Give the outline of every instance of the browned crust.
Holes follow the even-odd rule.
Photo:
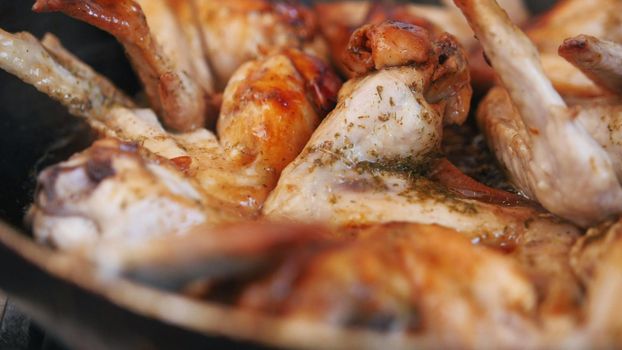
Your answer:
[[[145,87],[146,92],[153,107],[160,116],[166,126],[179,131],[187,131],[204,126],[206,116],[208,112],[204,94],[185,72],[174,71],[152,36],[144,14],[140,6],[134,0],[38,0],[33,6],[33,10],[37,12],[54,12],[59,11],[77,19],[84,21],[112,34],[123,44],[135,68]]]

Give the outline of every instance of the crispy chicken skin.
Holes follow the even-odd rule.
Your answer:
[[[29,35],[0,32],[0,39],[7,54],[0,56],[13,58],[0,61],[2,67],[68,106],[74,114],[83,117],[103,135],[134,143],[139,147],[140,154],[160,161],[172,163],[181,175],[170,181],[180,181],[179,186],[192,188],[201,197],[216,199],[224,212],[235,211],[239,217],[256,218],[267,195],[275,185],[282,169],[296,157],[323,116],[334,103],[341,82],[322,61],[294,49],[286,50],[245,64],[235,73],[223,95],[223,105],[218,127],[219,139],[207,129],[199,129],[186,133],[168,133],[159,123],[152,110],[131,108],[132,104],[105,80],[71,56],[56,42],[53,50],[49,51]],[[59,191],[56,195],[59,203],[55,206],[73,206],[71,192]],[[50,218],[44,211],[35,210],[31,218],[39,223]],[[200,221],[217,223],[221,221],[218,214],[205,214]],[[64,230],[58,222],[64,222],[61,215],[53,221],[56,232]],[[47,171],[39,178],[42,183],[48,181],[47,177],[59,172]],[[113,210],[121,211],[128,203],[115,202],[119,206]],[[93,153],[87,152],[81,157],[86,163]],[[86,216],[93,207],[84,207],[81,215]],[[70,172],[61,171],[59,177],[71,176]],[[125,230],[142,230],[128,225]],[[123,196],[124,187],[120,186],[118,195]]]
[[[53,11],[61,11],[71,16],[89,23],[112,34],[123,44],[144,87],[152,107],[161,118],[166,127],[179,131],[186,131],[204,127],[208,111],[207,98],[209,82],[204,80],[200,82],[196,79],[211,79],[198,73],[206,71],[201,69],[195,69],[196,60],[189,56],[190,48],[186,46],[187,40],[167,7],[165,0],[153,0],[145,1],[148,18],[138,3],[132,0],[113,1],[109,0],[40,0],[35,3],[33,9],[40,12]],[[150,18],[153,22],[154,30],[149,26]]]
[[[322,39],[317,34],[314,14],[302,5],[281,3],[267,0],[222,1],[138,0],[111,1],[107,0],[40,0],[32,7],[36,11],[60,11],[96,26],[114,35],[124,46],[144,86],[152,107],[161,118],[165,126],[177,131],[188,131],[214,124],[218,115],[219,99],[215,92],[223,89],[233,74],[243,63],[284,49],[297,48],[321,57],[326,58],[326,50]]]
[[[384,3],[377,3],[362,1],[339,1],[327,3],[320,3],[315,5],[315,10],[318,14],[318,20],[322,33],[327,40],[330,49],[333,62],[343,74],[349,77],[354,76],[351,70],[347,68],[348,55],[346,51],[350,38],[356,29],[366,24],[379,24],[387,20],[393,20],[418,26],[426,29],[427,31],[440,34],[438,28],[442,28],[446,31],[458,35],[461,40],[462,29],[466,29],[468,34],[470,31],[468,26],[453,28],[456,22],[461,23],[461,19],[451,12],[436,6],[414,5],[400,5]]]
[[[526,36],[510,22],[501,8],[492,0],[478,1],[455,1],[467,17],[506,90],[494,89],[479,107],[479,120],[497,157],[508,171],[514,182],[525,194],[541,203],[546,209],[579,225],[590,226],[622,211],[622,190],[618,178],[620,174],[618,147],[605,147],[616,142],[617,128],[613,127],[621,116],[619,104],[597,103],[569,106],[558,93],[544,74],[538,59],[538,52]]]
[[[529,341],[536,341],[537,332],[530,320],[536,309],[535,291],[515,263],[497,253],[482,247],[475,247],[464,237],[452,230],[435,226],[412,224],[384,224],[373,226],[358,233],[356,240],[325,242],[300,250],[265,278],[247,286],[236,303],[239,307],[300,319],[324,322],[335,325],[355,327],[370,327],[381,331],[423,334],[438,346],[476,348],[493,344],[504,348],[522,342],[522,346],[529,346]]]

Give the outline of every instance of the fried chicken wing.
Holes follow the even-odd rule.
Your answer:
[[[106,81],[69,54],[56,42],[53,50],[49,51],[27,34],[15,35],[1,32],[3,43],[0,53],[2,67],[68,106],[73,113],[84,118],[104,135],[137,144],[147,164],[172,163],[179,176],[166,179],[192,191],[205,201],[218,203],[212,208],[223,207],[223,216],[228,217],[228,211],[236,212],[238,217],[252,218],[257,215],[267,195],[275,185],[281,171],[300,151],[323,116],[333,105],[340,82],[324,63],[295,49],[285,50],[245,64],[234,75],[223,96],[223,107],[218,127],[220,140],[208,130],[200,129],[186,133],[167,133],[151,110],[130,108],[132,104]],[[79,204],[73,203],[72,191],[64,192],[59,190],[55,195],[55,207],[84,205],[80,215],[88,217],[91,212],[97,217],[96,205],[115,207],[106,210],[121,213],[128,207],[127,201],[100,201],[101,197],[87,198]],[[36,222],[35,233],[48,219],[62,236],[59,222],[64,222],[64,216],[47,215],[47,199],[36,202],[31,218]],[[39,182],[64,183],[71,180],[72,172],[63,170],[67,165],[61,164],[42,174]],[[194,222],[220,223],[219,214],[209,215],[210,209],[199,210],[196,203],[190,206],[203,213]],[[120,219],[121,232],[136,230],[143,232],[150,226],[140,227],[140,220],[128,222],[124,227]],[[136,176],[146,176],[145,186],[159,194],[157,186],[147,179],[147,172],[137,172]],[[79,157],[85,164],[91,162],[93,154],[99,154],[94,150]],[[114,196],[123,194],[127,187],[119,186]],[[171,229],[172,225],[161,225],[159,232]],[[108,180],[91,187],[107,187]],[[111,163],[118,153],[111,153]],[[86,197],[97,191],[87,191]],[[48,196],[43,191],[36,196]],[[95,225],[95,230],[107,230]],[[134,168],[145,168],[140,164]]]
[[[439,34],[443,32],[447,32],[455,36],[465,48],[470,49],[477,43],[469,26],[451,2],[445,2],[443,6],[419,4],[397,4],[389,2],[357,1],[333,1],[325,3],[321,2],[315,5],[315,10],[318,14],[319,27],[328,43],[334,63],[345,76],[349,73],[345,66],[343,56],[351,34],[359,27],[365,24],[378,24],[386,20],[393,20],[423,27],[432,32]],[[522,0],[504,0],[503,5],[516,21],[524,21],[528,16]]]
[[[619,62],[622,62],[622,45],[614,42],[601,40],[595,37],[586,35],[582,35],[575,37],[566,39],[559,49],[559,54],[580,70],[599,86],[614,94],[622,95],[622,67]]]
[[[89,23],[111,33],[123,44],[144,87],[151,105],[166,126],[179,131],[186,131],[203,127],[208,113],[206,100],[211,89],[210,77],[205,75],[207,71],[191,54],[191,50],[182,30],[177,24],[174,16],[167,7],[166,0],[154,0],[144,1],[147,17],[139,4],[132,0],[115,1],[105,0],[39,0],[35,4],[32,9],[39,12],[50,11],[61,11],[71,16]],[[196,53],[201,58],[202,52]]]
[[[579,225],[586,226],[596,223],[622,211],[622,189],[618,180],[620,172],[617,146],[610,149],[600,142],[615,143],[616,128],[611,128],[620,117],[618,104],[600,105],[596,103],[568,106],[545,75],[539,62],[537,50],[525,35],[511,23],[501,8],[493,1],[465,1],[455,1],[468,19],[507,92],[497,88],[491,92],[479,108],[479,119],[497,157],[509,172],[516,185],[529,197],[538,200],[546,209]],[[597,137],[597,132],[608,126],[609,130]],[[605,119],[613,121],[609,124],[603,123]]]
[[[479,211],[469,202],[458,199],[421,175],[431,155],[438,153],[443,123],[460,122],[466,115],[470,98],[470,90],[466,65],[460,49],[450,36],[444,36],[433,42],[423,28],[393,22],[379,24],[365,26],[353,35],[349,50],[351,70],[357,74],[371,73],[348,81],[341,90],[337,107],[315,132],[300,156],[285,169],[278,185],[264,206],[264,214],[273,217],[307,220],[327,220],[341,224],[399,220],[419,220],[424,223],[465,224]],[[492,220],[483,220],[472,229]],[[452,98],[462,103],[451,103]]]
[[[588,97],[599,96],[603,94],[603,89],[585,76],[581,71],[570,64],[563,58],[558,55],[558,48],[566,39],[583,34],[597,37],[601,39],[617,42],[622,42],[622,32],[620,24],[622,20],[622,4],[616,0],[567,0],[558,2],[554,7],[526,28],[526,33],[536,46],[540,54],[544,72],[552,82],[558,92],[563,96],[571,96]]]
[[[3,69],[32,85],[40,91],[63,103],[72,114],[88,116],[95,118],[103,117],[103,115],[110,105],[133,107],[133,102],[105,78],[98,75],[88,66],[79,62],[70,54],[60,47],[58,40],[51,35],[47,35],[42,45],[37,39],[28,33],[11,34],[0,29],[0,64]]]
[[[235,220],[239,215],[214,199],[170,164],[149,160],[140,155],[135,145],[121,143],[115,139],[106,139],[97,142],[87,150],[74,156],[67,161],[46,169],[39,175],[38,190],[29,214],[35,236],[39,241],[61,249],[74,249],[103,241],[118,240],[143,242],[150,238],[173,232],[181,232],[204,222],[218,223]]]
[[[224,280],[233,280],[240,277],[258,275],[281,263],[295,252],[304,250],[306,246],[312,245],[330,236],[330,230],[320,225],[281,223],[258,221],[227,223],[216,226],[210,225],[201,225],[186,229],[181,228],[178,235],[163,235],[147,240],[129,240],[123,237],[101,240],[95,245],[82,246],[74,252],[95,263],[99,269],[108,275],[118,275],[169,290],[196,294],[201,283],[204,290],[215,289],[215,281]]]
[[[612,348],[618,346],[622,340],[620,336],[622,328],[622,319],[618,311],[620,305],[619,296],[622,291],[621,267],[622,263],[622,222],[618,220],[604,223],[590,229],[575,245],[572,252],[572,264],[585,286],[587,296],[585,305],[583,326],[572,341],[582,347],[589,347]]]

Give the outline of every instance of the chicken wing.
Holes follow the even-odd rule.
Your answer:
[[[63,0],[38,0],[32,9],[39,12],[50,11],[61,11],[73,17],[85,21],[111,33],[123,44],[144,87],[152,107],[161,118],[166,126],[179,131],[193,130],[204,126],[207,112],[207,92],[201,87],[209,87],[209,81],[199,82],[195,79],[207,78],[200,75],[206,71],[202,68],[196,69],[196,61],[190,55],[190,50],[182,32],[168,9],[165,0],[147,1],[150,16],[146,17],[139,4],[132,0],[115,1],[105,0],[85,0],[81,1]],[[156,23],[153,27],[159,29],[155,34],[148,22],[149,18]]]
[[[477,1],[455,1],[468,19],[507,92],[498,88],[491,92],[479,108],[479,119],[497,157],[506,168],[517,186],[528,196],[539,201],[546,209],[579,225],[586,226],[596,223],[622,211],[622,189],[618,180],[620,170],[615,147],[610,150],[599,143],[592,128],[602,130],[607,124],[601,123],[588,128],[582,120],[590,121],[595,124],[607,117],[616,122],[621,116],[619,107],[607,105],[603,114],[603,105],[569,107],[547,79],[538,60],[538,52],[526,36],[511,23],[501,8],[493,0]],[[616,139],[606,138],[616,132],[615,127],[599,139],[614,144]]]
[[[0,32],[3,45],[0,49],[1,66],[69,107],[72,113],[83,117],[104,135],[137,144],[141,155],[157,162],[171,162],[182,175],[167,178],[185,188],[189,188],[207,201],[215,200],[225,213],[229,210],[237,212],[237,217],[256,217],[269,191],[275,186],[281,170],[298,154],[324,114],[332,107],[340,82],[323,62],[297,50],[287,50],[247,63],[236,72],[224,93],[222,113],[218,126],[220,141],[209,130],[201,129],[186,133],[166,133],[151,110],[129,108],[127,100],[112,85],[69,54],[56,41],[53,50],[48,50],[29,35]],[[62,164],[42,174],[40,182],[66,183],[64,177],[70,178],[73,173],[62,170],[67,165]],[[63,221],[62,215],[54,219],[45,214],[47,200],[39,200],[31,216],[39,228],[42,220]],[[57,191],[54,195],[59,202],[71,206],[72,192]],[[106,209],[122,212],[129,203],[113,202],[116,207]],[[217,223],[221,221],[215,216],[204,214],[201,221]],[[139,221],[125,226],[125,231],[141,230]],[[81,158],[83,163],[89,163],[92,153],[87,152]],[[85,206],[81,215],[86,216],[94,207]],[[112,204],[103,201],[98,204],[105,207]],[[43,191],[36,196],[47,196]],[[162,231],[171,227],[162,225]],[[120,186],[120,194],[125,187]]]
[[[538,48],[545,73],[562,96],[571,96],[588,97],[599,96],[603,94],[603,90],[589,79],[578,69],[574,67],[558,55],[558,48],[564,40],[581,34],[593,36],[606,40],[617,42],[622,42],[622,32],[620,24],[622,20],[622,4],[617,0],[567,0],[559,2],[550,10],[525,29],[526,33]]]
[[[567,261],[569,249],[578,235],[577,229],[523,203],[514,196],[490,189],[469,179],[445,161],[437,161],[443,121],[453,115],[465,116],[468,108],[455,109],[453,104],[441,99],[470,92],[467,69],[460,49],[450,37],[443,36],[437,41],[430,40],[424,29],[390,22],[365,26],[352,36],[349,51],[351,69],[358,74],[370,73],[348,81],[342,88],[337,106],[314,133],[304,150],[285,170],[264,206],[263,214],[271,219],[328,222],[338,226],[355,226],[385,222],[400,221],[442,225],[459,231],[476,243],[506,247],[528,272],[529,276],[545,283],[538,286],[539,299],[553,315],[573,310],[576,306],[580,291]],[[468,93],[462,102],[469,103]],[[461,118],[449,118],[457,123]]]
[[[10,34],[0,28],[0,64],[3,69],[32,85],[40,91],[49,95],[64,104],[73,115],[91,115],[94,119],[101,118],[111,105],[117,105],[131,108],[135,104],[119,90],[108,80],[98,75],[88,66],[79,62],[70,54],[60,47],[58,40],[51,35],[47,35],[42,45],[37,39],[28,33]]]
[[[378,24],[386,20],[394,20],[423,27],[432,32],[440,33],[447,32],[455,36],[460,43],[468,50],[477,43],[469,26],[451,2],[445,2],[444,6],[417,4],[397,4],[389,2],[357,1],[333,1],[325,3],[321,2],[315,5],[320,29],[327,40],[330,49],[333,62],[345,76],[349,73],[345,67],[343,56],[351,34],[359,27],[365,24]],[[504,0],[503,4],[517,22],[527,20],[528,15],[522,0]]]
[[[614,42],[601,40],[593,36],[581,35],[576,37],[566,39],[559,49],[559,54],[579,69],[598,85],[612,93],[622,95],[622,67],[619,62],[622,62],[622,45]]]
[[[466,224],[465,231],[474,231],[496,221],[488,217],[492,212],[479,210],[477,202],[464,201],[422,175],[431,161],[431,155],[438,154],[443,123],[459,122],[466,117],[470,96],[468,73],[462,50],[449,35],[432,42],[424,28],[393,22],[386,22],[381,24],[364,26],[353,35],[348,51],[350,69],[356,74],[370,73],[348,81],[341,90],[338,105],[317,130],[298,158],[286,168],[264,207],[264,214],[273,217],[307,220],[327,220],[340,224],[362,224],[371,222],[401,220],[443,224],[453,227]],[[488,216],[485,220],[470,220],[480,215]]]
[[[619,296],[622,291],[621,267],[622,263],[622,221],[617,221],[604,223],[588,230],[587,234],[578,241],[572,251],[572,263],[577,274],[585,285],[587,296],[584,313],[585,317],[583,326],[574,338],[573,343],[583,347],[613,348],[619,345],[622,340],[620,336],[622,329],[622,318],[618,312],[620,304]]]

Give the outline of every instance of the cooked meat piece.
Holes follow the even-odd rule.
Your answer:
[[[3,43],[0,56],[5,58],[0,63],[4,68],[68,106],[74,114],[81,116],[102,134],[137,144],[142,156],[174,164],[185,175],[175,179],[183,187],[187,187],[207,198],[216,198],[224,213],[230,210],[243,217],[256,217],[271,188],[275,186],[281,170],[296,157],[323,116],[333,105],[340,82],[327,66],[318,59],[293,49],[284,51],[247,63],[237,71],[223,95],[223,106],[218,128],[220,140],[208,130],[200,129],[187,133],[169,133],[164,130],[151,110],[129,108],[122,103],[128,102],[110,84],[67,53],[56,43],[54,50],[49,52],[30,36],[23,34],[17,35],[1,32]],[[141,230],[137,221],[124,226],[126,231]],[[202,221],[217,223],[216,216],[204,215]],[[40,181],[48,181],[47,176],[55,171],[51,171],[43,174]],[[123,211],[126,202],[113,210]],[[83,216],[88,216],[89,208],[84,208]],[[53,221],[63,221],[62,215]],[[43,220],[34,215],[35,222]],[[60,195],[67,203],[71,200]],[[50,219],[50,215],[44,215],[44,219]],[[170,226],[162,226],[163,231]]]
[[[585,98],[598,97],[603,95],[604,91],[582,72],[556,53],[541,53],[540,59],[544,73],[551,82],[556,90],[565,98]]]
[[[441,28],[453,34],[462,35],[461,29],[466,29],[470,37],[470,31],[467,25],[456,29],[452,27],[453,19],[462,20],[449,11],[437,6],[406,4],[399,5],[384,3],[375,3],[363,1],[339,1],[328,3],[320,3],[315,6],[321,31],[326,38],[330,48],[333,61],[343,74],[350,77],[354,76],[347,66],[348,59],[346,51],[350,37],[356,29],[366,24],[379,24],[387,20],[393,20],[418,26],[424,28],[430,32],[439,32],[436,28]]]
[[[604,106],[589,106],[569,107],[553,87],[541,69],[536,49],[526,36],[510,22],[501,8],[492,0],[478,1],[456,1],[471,24],[487,55],[509,95],[498,89],[490,93],[479,109],[480,122],[499,160],[507,169],[516,185],[528,196],[539,201],[547,210],[585,227],[622,212],[622,189],[617,177],[619,161],[591,136],[588,129],[580,120],[600,120]],[[618,119],[619,106],[605,107],[607,118]],[[513,104],[507,104],[510,97]]]
[[[29,33],[22,33],[12,34],[0,29],[0,67],[30,84],[39,90],[64,104],[72,114],[88,116],[101,119],[112,104],[127,107],[133,107],[133,102],[105,78],[98,75],[88,66],[80,62],[62,48],[56,38],[48,34],[44,40],[43,45]]]
[[[240,1],[220,0],[194,1],[196,15],[204,40],[204,46],[216,77],[219,86],[224,87],[237,68],[243,63],[257,58],[264,54],[287,48],[298,48],[322,58],[326,58],[327,50],[323,41],[317,32],[315,14],[309,9],[295,1],[284,2],[269,0],[244,0]]]
[[[530,276],[538,281],[539,300],[552,317],[574,311],[580,291],[568,263],[568,250],[578,235],[578,229],[531,207],[517,196],[488,188],[463,175],[446,161],[436,161],[432,155],[438,154],[444,116],[451,115],[452,104],[443,103],[442,96],[465,93],[468,88],[468,76],[461,51],[447,36],[437,42],[426,38],[424,29],[389,22],[379,25],[366,26],[353,35],[350,50],[354,69],[360,74],[369,68],[372,72],[347,82],[342,89],[338,105],[317,130],[298,158],[286,168],[264,207],[263,214],[272,219],[330,222],[335,225],[362,225],[382,222],[401,221],[441,225],[458,230],[477,243],[504,246],[516,256]],[[403,59],[405,65],[391,67],[397,62],[373,58],[379,56],[375,46],[382,46],[386,55]],[[419,53],[403,52],[403,44],[430,54],[427,58]],[[464,117],[468,108],[464,108],[453,112]],[[442,65],[437,59],[441,54],[445,58]],[[390,55],[395,49],[399,55]],[[364,35],[368,40],[359,40]],[[463,101],[468,104],[468,95]]]
[[[438,154],[443,122],[458,122],[467,115],[470,91],[465,61],[460,49],[450,37],[444,36],[436,41],[429,40],[424,29],[392,22],[365,26],[354,35],[350,46],[351,60],[350,66],[360,75],[367,69],[381,69],[347,82],[341,90],[338,106],[317,130],[299,157],[287,167],[264,208],[264,214],[273,217],[307,220],[326,220],[341,224],[361,224],[370,222],[400,220],[447,224],[452,227],[465,225],[474,230],[495,221],[488,218],[474,223],[472,217],[492,215],[487,211],[477,211],[478,202],[464,201],[430,180],[421,176],[432,154]],[[376,47],[382,47],[385,55],[392,59],[398,57],[404,60],[402,66],[382,67],[396,65],[398,61],[374,60],[379,54]],[[421,52],[408,53],[401,44]],[[448,103],[453,97],[462,103]],[[439,56],[443,56],[443,62],[439,64]],[[370,40],[359,40],[365,36]]]
[[[558,55],[558,48],[566,39],[582,34],[593,36],[606,40],[617,42],[622,42],[622,3],[617,0],[561,0],[550,10],[525,29],[526,33],[536,46],[540,53],[545,73],[560,94],[565,97],[570,96],[590,97],[603,95],[603,90],[593,83],[578,69],[574,67]]]
[[[555,6],[539,18],[526,29],[528,35],[540,52],[547,53],[556,53],[560,44],[567,38],[583,34],[591,35],[613,41],[622,41],[622,30],[619,26],[622,16],[622,4],[617,0],[564,0],[557,2]]]
[[[211,282],[224,279],[232,279],[260,274],[272,268],[294,252],[304,250],[306,246],[314,244],[330,235],[330,230],[319,225],[308,225],[254,221],[237,223],[230,223],[217,226],[202,225],[187,229],[179,229],[179,234],[154,237],[149,240],[129,240],[124,237],[102,240],[95,245],[84,246],[74,252],[93,262],[109,276],[119,275],[162,288],[179,291],[200,281],[209,286]]]
[[[594,280],[598,269],[605,259],[606,254],[613,248],[622,237],[622,222],[618,221],[608,221],[589,229],[586,234],[579,239],[574,245],[571,252],[571,264],[576,274],[584,284],[588,284]]]
[[[622,319],[619,312],[621,304],[619,296],[622,291],[622,222],[619,220],[605,223],[590,229],[587,234],[578,241],[572,251],[572,262],[577,274],[585,285],[587,297],[584,313],[583,326],[571,342],[581,347],[616,348],[622,341],[621,335],[622,327]]]
[[[315,5],[315,10],[318,14],[319,27],[328,43],[334,63],[344,75],[348,75],[349,71],[345,68],[343,55],[351,35],[357,28],[365,24],[379,24],[386,20],[393,20],[423,27],[432,32],[439,34],[443,32],[447,32],[455,36],[465,48],[470,49],[477,43],[474,39],[472,31],[453,3],[447,2],[442,6],[419,4],[397,4],[389,2],[357,1],[332,1],[325,3],[321,2]],[[527,17],[527,12],[522,0],[504,0],[502,4],[516,21],[523,22]]]
[[[71,16],[94,25],[112,34],[123,44],[144,87],[152,107],[161,118],[166,127],[179,131],[193,130],[204,126],[208,112],[207,100],[209,92],[209,81],[200,79],[212,79],[204,74],[208,71],[198,64],[203,56],[202,52],[191,50],[184,33],[178,25],[165,0],[153,0],[145,1],[147,17],[138,3],[132,0],[113,1],[107,0],[38,0],[32,8],[36,11],[61,11]],[[198,59],[191,56],[191,51],[200,57]]]
[[[182,232],[191,227],[207,221],[214,223],[233,220],[238,216],[216,200],[169,164],[147,159],[140,154],[135,145],[126,144],[114,139],[106,139],[97,142],[87,150],[74,156],[67,161],[46,169],[39,175],[38,190],[29,213],[35,235],[38,240],[61,249],[73,249],[102,241],[117,240],[143,242],[149,238],[172,232]]]
[[[566,39],[559,49],[559,54],[579,69],[598,85],[614,94],[622,95],[622,63],[622,45],[608,41],[604,41],[594,37],[585,35],[581,35],[576,37]]]
[[[428,338],[436,346],[468,348],[493,347],[530,347],[538,342],[538,331],[533,320],[536,309],[536,296],[532,286],[516,264],[499,254],[482,247],[473,246],[466,238],[452,230],[435,226],[411,224],[383,224],[359,232],[355,240],[328,242],[300,249],[269,275],[245,288],[237,303],[243,309],[259,311],[295,319],[324,322],[335,326],[368,327],[393,334],[405,332]]]

